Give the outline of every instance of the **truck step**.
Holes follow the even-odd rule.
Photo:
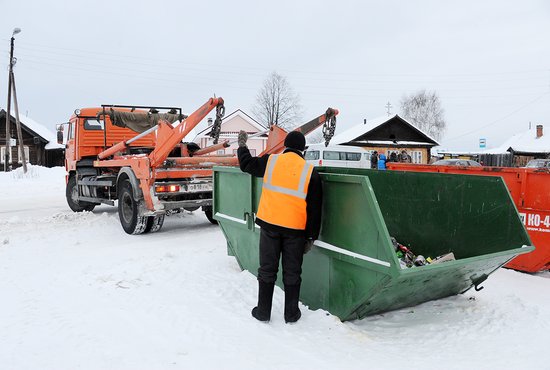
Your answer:
[[[97,178],[91,179],[85,178],[78,181],[78,185],[97,186],[106,186],[110,187],[114,185],[115,183],[115,179],[107,178],[99,180]]]
[[[101,203],[109,205],[114,206],[114,201],[109,199],[97,198],[81,196],[79,196],[78,199],[80,201],[84,201],[92,203]]]

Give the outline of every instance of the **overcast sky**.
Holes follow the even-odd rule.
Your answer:
[[[486,138],[488,147],[497,146],[510,136],[528,129],[529,124],[544,124],[546,134],[550,135],[550,0],[432,1],[244,1],[116,1],[0,0],[2,15],[0,26],[0,44],[2,72],[0,76],[0,106],[5,107],[7,100],[7,68],[9,61],[9,42],[14,26],[23,30],[16,36],[15,55],[18,59],[15,71],[20,112],[54,130],[55,124],[66,121],[76,108],[106,104],[123,104],[177,106],[190,113],[214,94],[225,98],[227,113],[239,108],[249,113],[264,79],[273,71],[285,76],[304,106],[303,123],[321,114],[330,106],[340,109],[337,133],[367,119],[385,115],[388,101],[393,106],[392,113],[398,113],[402,96],[423,89],[437,92],[441,99],[448,128],[441,143],[443,148],[473,150],[478,148],[480,138]]]

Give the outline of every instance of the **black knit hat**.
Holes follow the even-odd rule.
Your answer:
[[[305,146],[306,142],[305,137],[301,132],[295,131],[290,131],[292,132],[288,133],[285,139],[284,143],[285,147],[295,149],[301,151],[305,150]]]

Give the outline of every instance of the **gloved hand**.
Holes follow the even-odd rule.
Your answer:
[[[313,247],[314,240],[310,238],[306,239],[304,247],[304,254],[308,253]]]
[[[245,131],[241,130],[238,135],[238,146],[241,147],[245,147],[248,137],[247,133]]]

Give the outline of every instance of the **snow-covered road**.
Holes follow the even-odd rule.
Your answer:
[[[285,325],[282,312],[283,292],[276,287],[272,320],[269,324],[259,323],[249,315],[256,299],[256,280],[252,274],[240,270],[234,258],[227,256],[225,239],[217,226],[211,225],[200,211],[169,216],[159,233],[134,236],[123,233],[114,207],[102,206],[90,213],[72,213],[65,202],[64,169],[33,167],[27,177],[17,172],[0,174],[0,369],[366,369],[550,369],[545,353],[550,336],[550,274],[530,275],[502,269],[491,275],[480,292],[472,292],[352,322],[342,323],[335,317],[321,310],[311,311],[302,306],[303,318],[295,325]]]

